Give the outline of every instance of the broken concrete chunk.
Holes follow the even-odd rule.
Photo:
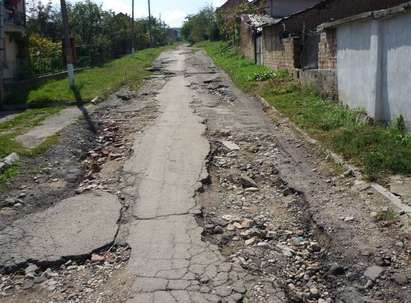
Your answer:
[[[258,188],[258,187],[255,181],[251,178],[246,175],[242,174],[239,179],[241,185],[245,188]]]
[[[236,144],[233,142],[225,140],[222,140],[221,142],[225,148],[229,150],[230,151],[236,151],[240,149],[240,147]]]
[[[0,173],[6,170],[7,168],[15,163],[19,160],[19,157],[17,153],[12,153],[6,157],[1,161],[0,162]]]
[[[244,218],[246,219],[241,220],[240,225],[241,223],[241,228],[250,228],[254,223],[254,221],[250,219]]]
[[[288,257],[292,257],[295,253],[296,252],[292,249],[286,246],[281,244],[277,244],[276,246],[278,250],[279,249],[284,256]]]
[[[384,271],[384,267],[383,269],[382,267],[375,265],[368,267],[364,273],[364,276],[373,281],[374,281],[381,276]]]
[[[75,196],[64,200],[52,207],[36,214],[32,214],[18,220],[3,230],[0,236],[0,268],[10,269],[25,263],[30,260],[34,262],[57,262],[67,256],[85,256],[98,249],[112,243],[117,232],[118,228],[117,222],[119,218],[121,206],[118,200],[117,196],[99,191]]]
[[[3,162],[10,166],[11,165],[16,162],[20,159],[17,153],[13,153],[8,156],[4,158]]]

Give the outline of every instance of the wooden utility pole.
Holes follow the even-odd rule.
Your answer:
[[[134,53],[135,51],[135,31],[134,10],[134,0],[132,0],[132,12],[131,29],[132,34],[131,41],[131,52]]]
[[[149,43],[150,47],[154,46],[152,45],[153,43],[151,27],[151,2],[152,1],[148,0],[148,15],[149,13],[148,20],[148,25],[149,39]]]
[[[4,23],[5,13],[4,6],[4,1],[0,0],[0,107],[2,107],[4,100],[5,95],[4,82],[5,57],[5,42]]]
[[[61,11],[63,24],[64,44],[66,59],[68,78],[70,88],[75,88],[74,66],[74,60],[73,56],[74,54],[71,43],[70,36],[70,32],[69,28],[67,11],[66,4],[65,0],[60,0],[61,6]]]

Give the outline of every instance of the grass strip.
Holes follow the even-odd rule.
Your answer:
[[[161,47],[142,50],[134,54],[128,55],[110,62],[101,66],[84,70],[76,74],[76,85],[81,97],[83,101],[89,101],[97,96],[104,96],[118,89],[124,85],[129,85],[133,88],[138,88],[143,80],[149,73],[146,68],[150,66],[155,58],[168,47]],[[52,103],[60,103],[70,101],[75,101],[76,97],[68,85],[67,78],[60,80],[51,80],[39,86],[13,90],[5,97],[8,104],[26,104],[32,107],[48,106]]]

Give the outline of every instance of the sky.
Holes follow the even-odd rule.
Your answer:
[[[195,13],[208,4],[211,4],[215,7],[221,6],[226,0],[151,0],[151,5],[152,15],[156,17],[162,16],[161,17],[170,27],[181,27],[186,15]],[[105,9],[111,9],[116,12],[121,12],[131,14],[131,0],[96,0],[94,1],[102,3]],[[147,16],[147,0],[135,0],[135,17],[142,17]]]
[[[221,6],[226,0],[151,0],[151,4],[152,16],[157,17],[161,16],[162,20],[166,22],[171,27],[181,27],[186,16],[198,12],[203,7],[209,4],[213,5],[215,8]],[[131,6],[132,0],[91,0],[97,3],[102,3],[104,9],[108,10],[110,9],[118,13],[122,12],[131,15]],[[147,0],[135,0],[135,18],[148,16]],[[54,0],[55,5],[59,5],[59,0]],[[76,0],[66,0],[69,2],[76,2]],[[47,2],[47,0],[42,1]]]

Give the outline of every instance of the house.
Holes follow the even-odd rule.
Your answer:
[[[302,84],[316,87],[321,94],[336,99],[353,108],[364,108],[369,115],[377,120],[389,122],[402,114],[407,124],[411,128],[411,102],[409,97],[411,93],[411,31],[410,0],[357,0],[349,3],[345,0],[301,1],[279,1],[271,0],[260,15],[242,15],[241,20],[240,49],[243,55],[259,64],[263,64],[276,69],[288,69]]]
[[[257,0],[253,2],[257,4],[260,3],[265,3],[265,12],[269,15],[274,18],[281,18],[292,15],[297,12],[303,11],[313,6],[322,0]]]
[[[321,0],[258,0],[251,2],[256,8],[256,14],[250,15],[242,16],[240,20],[240,48],[243,52],[243,55],[259,64],[266,64],[278,68],[286,68],[294,66],[294,57],[285,58],[285,53],[294,52],[294,42],[290,40],[290,44],[281,48],[279,54],[275,54],[278,60],[272,57],[272,52],[276,50],[275,42],[266,39],[272,37],[267,35],[274,35],[273,31],[269,33],[264,33],[265,28],[270,28],[275,25],[280,23],[283,19],[291,15],[305,10],[317,4]],[[264,18],[264,22],[260,22],[260,18]],[[252,20],[259,20],[253,23]],[[281,39],[278,32],[278,39]]]
[[[4,0],[4,26],[5,66],[3,71],[3,75],[4,79],[14,79],[17,75],[19,62],[19,58],[21,50],[22,44],[22,39],[25,34],[25,0]]]
[[[179,28],[171,28],[167,29],[167,35],[168,41],[169,43],[173,43],[180,40],[181,38],[181,29]]]
[[[339,101],[353,108],[363,108],[372,117],[377,120],[386,122],[391,121],[402,115],[408,127],[411,128],[411,27],[411,1],[400,5],[386,9],[367,12],[323,24],[317,29],[321,32],[333,33],[334,41],[335,56]]]
[[[264,42],[267,52],[265,62],[274,68],[329,69],[334,69],[336,64],[333,44],[334,44],[332,32],[331,31],[327,37],[327,33],[318,33],[317,28],[320,24],[347,17],[367,11],[374,10],[384,9],[409,1],[407,0],[381,0],[377,1],[369,0],[357,0],[349,3],[345,0],[323,0],[311,2],[308,8],[300,10],[283,17],[277,23],[263,27]],[[291,48],[287,48],[290,44],[296,46]],[[294,1],[283,1],[286,3],[291,3]],[[288,52],[293,50],[294,54]]]

